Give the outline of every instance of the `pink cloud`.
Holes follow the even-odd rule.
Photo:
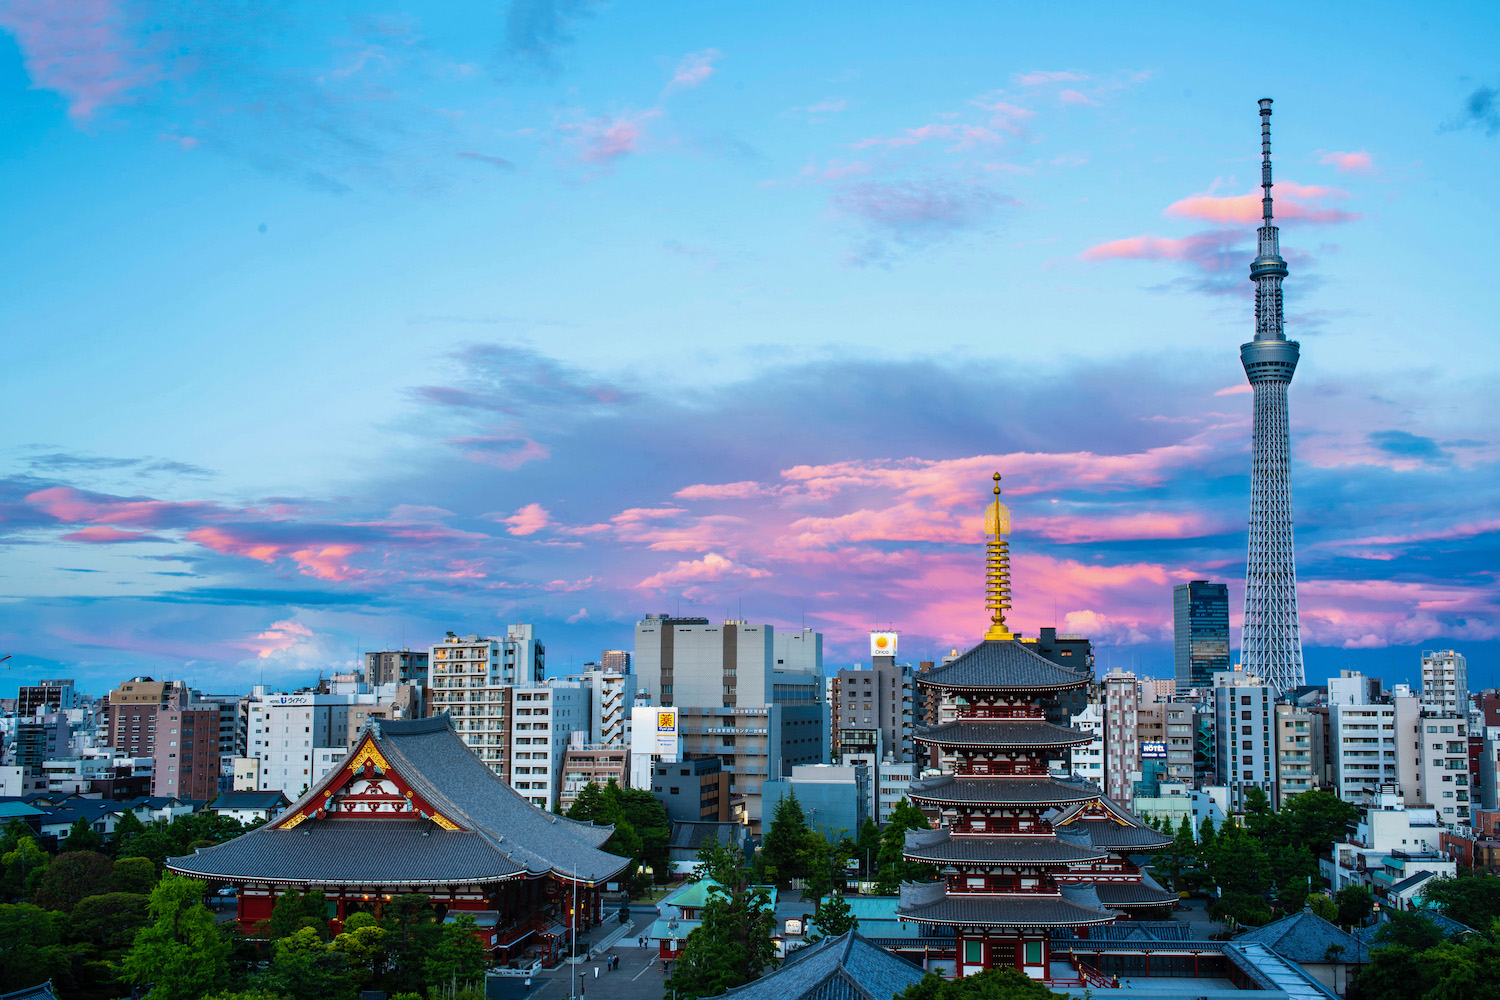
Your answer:
[[[673,494],[675,498],[687,500],[742,499],[763,496],[769,493],[765,486],[753,481],[740,481],[731,483],[717,484],[701,484],[691,485],[678,490]]]
[[[314,635],[311,629],[299,621],[291,619],[276,622],[243,645],[256,652],[257,658],[262,659],[269,658],[274,654],[289,649]]]
[[[550,515],[546,508],[537,503],[530,503],[520,508],[511,516],[503,519],[503,523],[509,524],[508,533],[515,536],[526,536],[534,534],[551,524]]]
[[[952,150],[968,150],[977,146],[999,144],[1004,138],[988,127],[964,124],[934,123],[915,128],[906,129],[901,135],[890,137],[875,137],[859,140],[853,145],[857,149],[876,147],[901,147],[912,146],[931,141],[953,141]]]
[[[1261,192],[1257,190],[1252,193],[1236,196],[1194,195],[1171,204],[1164,211],[1164,215],[1199,219],[1222,225],[1234,224],[1249,225],[1258,223],[1262,217]],[[1348,193],[1334,188],[1300,185],[1286,181],[1277,183],[1273,189],[1275,200],[1274,210],[1278,219],[1292,219],[1313,223],[1339,223],[1357,220],[1361,216],[1339,210],[1321,207],[1308,203],[1346,197]]]
[[[55,91],[67,99],[69,116],[76,121],[87,121],[101,108],[130,100],[130,92],[160,77],[160,71],[144,50],[126,36],[125,5],[114,0],[8,0],[0,4],[0,25],[14,34],[33,87]]]
[[[1170,238],[1146,235],[1115,240],[1086,249],[1079,257],[1087,262],[1120,259],[1167,260],[1187,263],[1206,273],[1219,274],[1240,269],[1246,256],[1239,246],[1250,234],[1233,230],[1213,230],[1181,238]]]
[[[1361,150],[1356,152],[1331,151],[1325,152],[1320,156],[1319,162],[1326,165],[1331,165],[1342,172],[1360,174],[1369,174],[1373,172],[1373,157],[1369,152]]]
[[[1074,89],[1066,89],[1059,92],[1057,96],[1061,103],[1069,105],[1076,105],[1098,106],[1099,102]]]
[[[550,459],[550,451],[545,445],[527,438],[504,435],[451,438],[447,443],[466,449],[463,456],[470,461],[510,471],[517,469],[529,462]]]
[[[697,87],[708,80],[714,73],[714,63],[722,57],[722,53],[715,49],[710,48],[684,57],[677,67],[668,85],[668,91],[675,91]]]
[[[1224,396],[1248,394],[1253,394],[1253,387],[1248,383],[1241,383],[1222,388],[1214,392],[1214,396]]]
[[[97,524],[113,524],[144,528],[163,528],[181,524],[190,519],[222,513],[216,504],[199,502],[179,503],[85,493],[72,487],[58,486],[34,492],[26,496],[26,501],[59,521],[67,523],[89,522]]]
[[[560,126],[561,131],[574,137],[574,141],[580,150],[579,155],[582,162],[599,166],[609,166],[624,157],[638,151],[646,135],[646,125],[663,114],[658,107],[643,111],[610,117],[602,117]]]
[[[101,525],[88,527],[60,536],[60,540],[99,544],[106,543],[138,542],[149,541],[167,541],[168,539],[147,532],[127,531],[108,526]]]
[[[1089,79],[1087,75],[1073,71],[1033,71],[1023,74],[1017,74],[1014,78],[1017,84],[1024,87],[1033,87],[1053,83],[1076,82],[1083,82]]]
[[[674,566],[647,577],[636,584],[637,589],[657,589],[687,583],[715,582],[731,577],[751,579],[771,576],[767,571],[736,564],[729,559],[714,552],[709,552],[700,559],[679,562]]]
[[[256,537],[251,530],[210,526],[192,530],[185,535],[189,540],[219,553],[247,558],[270,564],[286,557],[297,565],[302,574],[329,581],[346,582],[361,578],[364,574],[349,563],[350,557],[361,551],[361,547],[347,543],[310,544],[280,543]]]

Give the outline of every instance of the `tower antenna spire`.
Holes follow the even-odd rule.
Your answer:
[[[994,472],[993,502],[987,510],[985,522],[986,536],[986,606],[991,616],[991,623],[985,635],[985,640],[1008,640],[1016,638],[1004,622],[1004,612],[1011,607],[1008,538],[1010,530],[1010,515],[1008,509],[1000,500],[1000,473]]]
[[[1300,344],[1285,339],[1282,282],[1289,272],[1279,252],[1279,235],[1273,216],[1270,122],[1272,99],[1259,100],[1261,122],[1263,213],[1258,235],[1258,253],[1250,267],[1250,278],[1255,284],[1255,338],[1241,347],[1241,361],[1254,395],[1253,454],[1244,622],[1241,643],[1241,664],[1279,694],[1305,683],[1297,598],[1290,476],[1288,390],[1300,357]]]

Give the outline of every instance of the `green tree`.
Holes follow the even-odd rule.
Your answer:
[[[697,863],[693,872],[694,881],[710,878],[731,890],[743,889],[748,883],[748,875],[743,852],[738,846],[721,844],[716,836],[710,836],[701,843],[697,855]]]
[[[1424,904],[1437,907],[1444,915],[1475,929],[1488,929],[1493,921],[1500,918],[1500,877],[1481,871],[1466,871],[1455,877],[1430,879],[1418,894]]]
[[[846,880],[846,865],[848,858],[844,845],[852,843],[846,837],[837,846],[829,844],[823,836],[815,831],[809,830],[804,841],[804,846],[799,855],[799,864],[804,873],[803,898],[813,900],[816,906],[821,904],[823,897],[830,893],[842,893]]]
[[[1310,896],[1306,903],[1316,915],[1333,923],[1337,923],[1338,907],[1330,898],[1319,893]]]
[[[71,941],[89,943],[104,952],[123,952],[131,946],[138,931],[148,923],[149,896],[141,893],[115,892],[82,898],[73,909],[66,933]]]
[[[271,916],[265,923],[265,934],[270,940],[277,941],[290,937],[302,928],[313,929],[323,941],[329,937],[328,902],[324,893],[310,891],[305,893],[291,888],[276,899]]]
[[[149,859],[138,857],[122,857],[115,861],[112,876],[112,887],[115,892],[148,894],[154,886],[158,877],[156,869]]]
[[[904,796],[892,809],[890,820],[882,832],[878,860],[877,893],[888,895],[898,893],[902,882],[932,881],[938,873],[932,865],[909,862],[903,858],[907,830],[923,830],[931,828],[926,816]]]
[[[167,855],[175,853],[165,828],[157,825],[153,825],[130,837],[128,845],[122,844],[116,855],[147,858],[156,868],[161,869]]]
[[[634,856],[638,866],[652,868],[657,881],[666,881],[669,877],[671,864],[668,846],[670,840],[671,824],[665,808],[647,789],[631,788],[623,791],[621,799],[623,818],[630,823],[640,840],[639,856]]]
[[[275,941],[271,963],[258,978],[258,984],[264,989],[281,994],[293,1000],[354,1000],[358,985],[358,974],[352,967],[347,954],[326,944],[313,927],[302,927],[289,936]]]
[[[0,863],[3,867],[3,892],[9,899],[32,897],[45,874],[51,860],[50,856],[39,847],[34,838],[28,835],[19,838],[14,848],[0,858]]]
[[[62,914],[51,912],[31,904],[6,905],[0,905],[0,992],[12,992],[63,976],[69,965],[68,955],[61,941],[66,919]]]
[[[352,967],[359,969],[365,982],[373,981],[384,975],[387,969],[389,932],[379,926],[374,917],[367,913],[354,913],[345,923],[343,932],[336,936],[331,944],[333,949],[344,954]]]
[[[126,810],[116,824],[113,836],[116,857],[126,857],[135,856],[130,849],[136,837],[145,832],[146,828],[133,811]]]
[[[1375,933],[1374,940],[1377,945],[1390,945],[1408,948],[1415,952],[1422,952],[1441,944],[1446,938],[1433,920],[1423,913],[1394,910],[1389,915],[1389,921],[1381,924]]]
[[[1304,845],[1315,855],[1328,853],[1334,841],[1343,839],[1349,826],[1355,822],[1359,814],[1358,807],[1341,799],[1331,791],[1316,789],[1297,794],[1286,802],[1279,813],[1286,843]]]
[[[1369,889],[1360,885],[1349,885],[1334,894],[1334,901],[1338,909],[1338,923],[1346,925],[1361,925],[1373,910],[1374,899]]]
[[[225,986],[227,978],[229,945],[216,930],[213,914],[200,902],[206,886],[200,881],[168,872],[151,892],[148,912],[153,922],[140,930],[122,966],[126,980],[141,985],[150,985],[153,1000],[194,1000]]]
[[[98,893],[102,889],[107,890],[112,886],[113,862],[104,855],[90,851],[75,851],[60,855],[51,863],[38,883],[33,901],[44,908],[68,913],[84,897]]]
[[[1264,843],[1279,839],[1279,824],[1277,814],[1273,811],[1269,797],[1265,790],[1257,786],[1252,786],[1246,794],[1244,806],[1244,827],[1250,835]]]
[[[1158,856],[1154,866],[1159,871],[1166,876],[1171,887],[1178,892],[1188,887],[1188,883],[1194,881],[1190,874],[1196,868],[1198,849],[1188,817],[1184,815],[1174,837],[1172,844]]]
[[[1217,844],[1218,833],[1211,817],[1205,817],[1199,826],[1198,837],[1200,857],[1206,859],[1211,856]]]
[[[486,963],[486,950],[475,934],[477,926],[472,916],[462,914],[452,923],[443,925],[439,936],[426,959],[425,968],[428,983],[435,987],[482,982]]]
[[[601,822],[602,811],[604,806],[601,787],[595,782],[589,781],[580,792],[577,798],[565,813],[566,817],[582,822]]]
[[[683,950],[664,985],[664,997],[685,1000],[714,996],[759,978],[774,958],[775,948],[772,938],[777,925],[768,891],[761,887],[731,891],[713,886],[702,912],[700,925],[689,933]]]
[[[386,941],[389,966],[385,979],[386,987],[390,993],[419,992],[425,988],[425,957],[442,933],[428,896],[421,894],[405,894],[388,901],[383,909],[380,925],[388,934]]]
[[[809,944],[826,937],[835,937],[858,928],[858,920],[845,897],[839,893],[819,900],[812,922],[816,925],[816,934],[807,938]]]
[[[203,1000],[289,1000],[285,995],[263,989],[247,989],[234,991],[221,991],[208,996]]]
[[[103,838],[86,819],[80,818],[69,829],[68,837],[59,844],[59,853],[78,851],[99,852],[103,846]]]
[[[892,1000],[1048,1000],[1067,996],[1049,990],[1040,982],[1013,968],[995,968],[959,979],[949,980],[931,972],[896,996]]]
[[[872,817],[867,816],[861,824],[852,854],[859,862],[861,871],[868,875],[874,872],[878,853],[880,848],[880,828]]]
[[[763,840],[758,859],[766,881],[785,886],[791,879],[803,877],[802,856],[810,831],[802,808],[794,790],[790,790],[776,803],[771,823]]]

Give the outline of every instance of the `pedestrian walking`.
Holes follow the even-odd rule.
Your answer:
[[[531,976],[526,976],[524,985],[525,991],[528,995],[531,987]]]

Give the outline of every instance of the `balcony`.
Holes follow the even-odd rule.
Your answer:
[[[1039,708],[1031,706],[1002,706],[964,705],[959,707],[957,717],[961,719],[1045,719],[1045,713]]]
[[[959,764],[954,768],[954,776],[975,777],[1045,777],[1050,773],[1046,763],[1023,761],[1016,762],[1002,761],[973,761]]]

